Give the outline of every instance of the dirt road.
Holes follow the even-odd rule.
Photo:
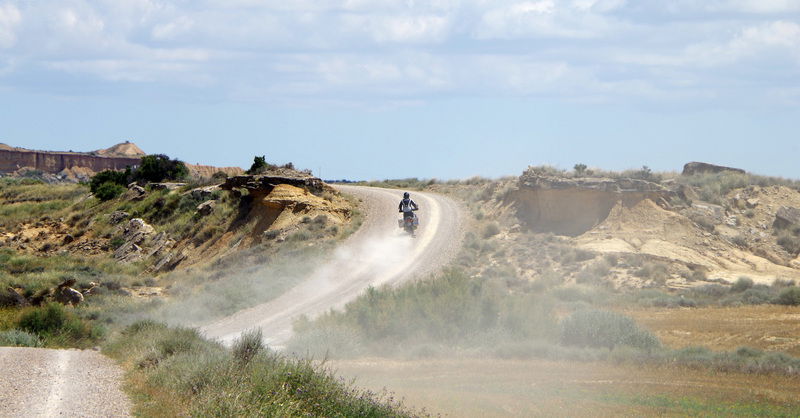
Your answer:
[[[35,348],[0,347],[0,370],[2,374],[0,381],[0,417],[121,417],[130,416],[131,404],[119,386],[123,376],[122,370],[113,361],[97,352],[86,350],[59,350]]]
[[[362,227],[338,248],[332,260],[314,273],[308,279],[275,300],[239,312],[202,328],[206,335],[229,343],[245,330],[258,327],[262,329],[266,342],[274,348],[281,348],[291,336],[293,321],[302,315],[313,317],[331,309],[341,308],[370,286],[376,287],[386,284],[395,284],[429,275],[448,263],[455,255],[460,245],[462,236],[462,214],[457,204],[447,197],[425,193],[412,193],[412,197],[419,205],[420,226],[416,238],[412,238],[399,229],[397,207],[403,191],[364,187],[338,186],[342,192],[354,195],[361,199],[365,218]]]

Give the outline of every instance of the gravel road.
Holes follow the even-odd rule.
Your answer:
[[[127,397],[122,391],[120,385],[124,372],[110,359],[97,352],[88,350],[60,350],[36,348],[0,347],[0,417],[130,417],[131,405]]]
[[[435,194],[415,192],[411,196],[419,205],[420,227],[415,238],[411,238],[398,227],[397,220],[401,218],[396,208],[402,197],[402,191],[367,187],[338,186],[339,191],[360,197],[365,218],[361,228],[338,247],[332,260],[317,271],[309,278],[281,296],[271,301],[239,312],[201,328],[206,335],[229,343],[247,329],[261,328],[267,344],[279,350],[291,337],[293,321],[302,315],[313,317],[329,310],[341,308],[370,286],[376,287],[386,284],[394,285],[408,280],[425,277],[441,268],[455,256],[461,244],[463,215],[458,205],[449,198]]]

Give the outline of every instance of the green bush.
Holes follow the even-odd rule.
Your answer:
[[[83,320],[62,305],[55,303],[51,303],[46,306],[35,308],[23,314],[16,325],[21,330],[36,334],[44,339],[48,345],[65,346],[86,346],[100,339],[104,333],[103,329]]]
[[[263,335],[261,329],[254,329],[243,332],[239,338],[234,343],[232,347],[232,352],[235,359],[241,363],[246,363],[250,362],[252,358],[260,352],[264,350]]]
[[[742,292],[749,289],[753,287],[754,283],[752,279],[747,277],[743,276],[738,278],[736,282],[732,285],[731,290],[733,292]]]
[[[775,302],[782,305],[787,305],[796,306],[800,305],[800,287],[791,287],[785,289],[781,292]]]
[[[90,191],[96,195],[101,187],[106,184],[112,184],[124,187],[128,185],[131,179],[131,171],[129,167],[124,171],[108,170],[102,171],[93,176],[90,181]]]
[[[254,175],[263,173],[273,167],[273,166],[266,162],[265,156],[255,156],[253,163],[250,168],[246,172],[246,174]]]
[[[35,309],[21,316],[18,324],[21,329],[42,335],[52,333],[60,330],[71,319],[69,314],[62,305],[55,303],[51,303],[44,307]]]
[[[660,347],[660,342],[655,335],[639,327],[631,318],[615,312],[596,310],[580,310],[561,321],[561,344],[585,347],[602,347],[613,348],[617,346],[628,346],[648,350]]]
[[[115,198],[122,194],[126,190],[124,187],[114,183],[106,182],[99,186],[94,192],[95,197],[102,201],[107,201]]]
[[[185,178],[188,174],[188,170],[184,163],[176,159],[171,159],[167,156],[162,154],[157,154],[153,155],[148,155],[142,158],[140,166],[133,172],[133,180],[148,182],[161,182],[167,180],[180,180]]]
[[[40,347],[42,343],[41,339],[36,335],[21,330],[13,329],[14,330],[0,331],[0,346],[32,347]]]

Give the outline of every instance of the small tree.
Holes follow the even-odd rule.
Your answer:
[[[576,175],[581,176],[585,174],[587,167],[587,165],[582,163],[578,163],[573,166]]]
[[[171,159],[167,156],[162,154],[148,155],[142,158],[140,166],[134,171],[133,176],[134,180],[149,182],[160,182],[166,180],[180,180],[184,178],[188,175],[188,170],[184,163],[176,159]]]
[[[254,161],[249,170],[246,171],[247,174],[258,174],[262,173],[267,170],[270,166],[266,161],[265,156],[255,156]]]

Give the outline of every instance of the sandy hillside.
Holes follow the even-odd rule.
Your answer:
[[[654,257],[668,261],[675,261],[691,266],[704,268],[710,277],[716,277],[733,280],[742,275],[746,275],[761,283],[771,283],[775,278],[800,279],[800,270],[778,264],[764,257],[754,254],[747,245],[743,246],[735,245],[719,231],[710,232],[701,228],[684,215],[664,209],[649,200],[644,200],[629,209],[620,205],[615,206],[605,220],[587,232],[576,238],[576,245],[582,248],[603,253],[640,254]],[[759,227],[754,234],[762,239],[771,232]],[[736,232],[749,229],[741,226],[722,226],[721,228],[735,229]],[[787,188],[783,193],[790,193],[800,200],[800,194]],[[764,213],[759,217],[748,221],[758,222],[760,218],[767,218],[768,214]]]

